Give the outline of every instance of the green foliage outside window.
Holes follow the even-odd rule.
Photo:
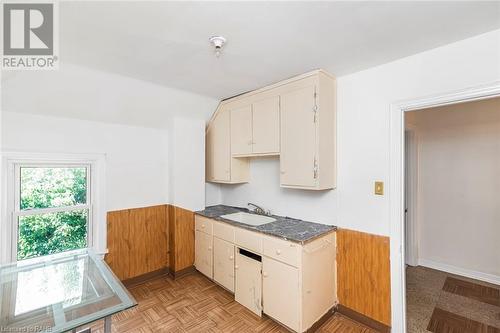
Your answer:
[[[18,260],[80,248],[87,247],[87,231],[88,209],[78,209],[69,211],[20,216],[18,227]],[[86,168],[78,167],[63,168],[59,167],[52,168],[46,167],[22,167],[21,172],[21,191],[20,210],[27,211],[46,208],[65,207],[86,204],[87,186]]]

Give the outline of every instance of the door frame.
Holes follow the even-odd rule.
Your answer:
[[[390,108],[390,173],[389,177],[390,235],[391,293],[391,312],[392,332],[406,332],[405,253],[404,203],[405,186],[404,181],[404,149],[405,145],[404,134],[404,112],[420,110],[426,108],[448,105],[491,98],[500,96],[500,81],[494,81],[483,85],[471,87],[462,90],[442,93],[437,95],[406,100],[393,103]]]
[[[405,189],[405,217],[406,223],[405,238],[406,244],[405,249],[408,253],[405,253],[405,263],[411,266],[418,266],[418,205],[419,201],[418,199],[420,191],[419,188],[418,174],[419,166],[419,143],[417,130],[415,126],[406,124],[405,129],[405,183],[407,187]]]

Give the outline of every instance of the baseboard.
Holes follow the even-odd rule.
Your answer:
[[[131,287],[136,285],[141,284],[149,280],[159,277],[160,276],[167,275],[171,274],[168,268],[164,268],[158,270],[141,275],[121,281],[127,287]]]
[[[180,277],[194,273],[196,270],[194,266],[191,266],[187,267],[178,271],[169,270],[169,274],[174,278],[172,279],[180,278]]]
[[[368,327],[378,332],[383,333],[390,333],[392,329],[388,326],[358,312],[342,305],[339,303],[335,311],[347,317]]]
[[[462,268],[451,265],[440,263],[433,261],[419,258],[418,265],[446,272],[452,274],[458,275],[474,279],[490,283],[500,285],[500,276],[495,275],[481,272]]]
[[[334,307],[329,310],[314,323],[310,328],[306,330],[306,333],[311,333],[315,332],[326,322],[334,315],[336,307]]]

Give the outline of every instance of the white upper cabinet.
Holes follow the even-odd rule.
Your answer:
[[[252,142],[253,154],[266,155],[279,154],[280,150],[280,101],[278,96],[275,96],[252,103],[253,137]]]
[[[252,154],[252,108],[253,107],[249,106],[239,108],[230,110],[231,116],[231,153],[233,156],[238,155],[248,155]]]
[[[280,181],[282,186],[305,187],[314,187],[316,182],[316,157],[317,153],[316,148],[316,133],[315,114],[314,110],[315,104],[315,86],[311,85],[285,93],[281,97],[281,140],[282,150],[280,158]]]
[[[335,78],[320,69],[270,86],[223,101],[209,124],[207,130],[207,181],[223,183],[240,183],[249,181],[249,157],[257,156],[280,155],[280,186],[285,187],[312,190],[323,190],[336,188],[336,95]]]
[[[231,109],[231,150],[232,156],[247,156],[278,155],[279,153],[280,139],[279,135],[280,127],[280,121],[279,96],[272,97],[263,99],[242,107]]]
[[[248,159],[242,158],[233,158],[231,155],[231,114],[230,110],[224,109],[220,109],[216,115],[206,133],[206,180],[211,182],[222,183],[241,183],[248,182],[249,176],[249,166]]]
[[[287,85],[287,89],[280,94],[281,136],[280,171],[280,182],[282,187],[297,188],[311,190],[323,190],[336,188],[336,122],[335,79],[323,71],[319,71],[315,75],[297,80]]]
[[[231,176],[230,159],[230,112],[220,112],[217,116],[212,125],[211,132],[211,138],[212,142],[211,145],[213,170],[212,175],[214,180],[219,181],[230,181]]]

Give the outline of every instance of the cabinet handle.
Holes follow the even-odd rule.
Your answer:
[[[209,245],[208,250],[211,251],[212,249],[211,245],[210,247]]]
[[[279,250],[276,250],[276,254],[279,255],[281,254],[281,250],[277,249]]]
[[[202,228],[205,228],[205,225],[203,223]]]
[[[234,269],[235,267],[235,270],[238,270],[239,266],[237,265],[235,265]]]
[[[285,174],[285,172],[286,171],[282,170],[281,169],[280,174]]]
[[[231,260],[235,259],[233,258],[235,257],[231,255],[229,258]]]
[[[268,273],[267,272],[263,272],[263,277],[268,277]]]

